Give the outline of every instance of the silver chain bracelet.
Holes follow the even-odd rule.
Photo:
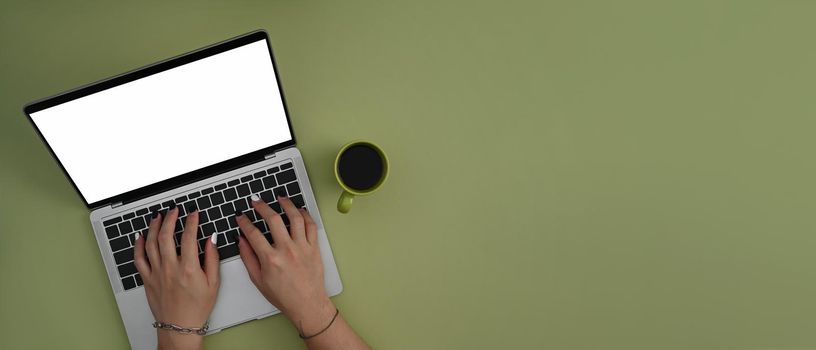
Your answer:
[[[201,328],[187,328],[176,325],[171,323],[166,323],[157,321],[152,324],[154,328],[168,330],[172,330],[184,334],[188,334],[205,335],[207,332],[209,327],[208,320]]]

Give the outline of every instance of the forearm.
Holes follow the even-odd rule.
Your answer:
[[[165,330],[157,330],[158,334],[158,350],[199,350],[203,348],[203,335],[183,334],[176,332]]]

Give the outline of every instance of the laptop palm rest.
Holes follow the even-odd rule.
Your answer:
[[[252,283],[240,258],[229,261],[220,263],[220,287],[215,306],[211,314],[209,323],[212,334],[225,328],[280,312],[268,302]],[[156,349],[157,343],[156,330],[152,327],[153,317],[148,305],[145,301],[145,288],[139,288],[123,293],[117,293],[116,296],[129,338],[135,338],[139,341],[131,340],[131,344],[145,345],[145,349]]]

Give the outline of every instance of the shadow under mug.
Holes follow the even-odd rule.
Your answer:
[[[343,190],[337,204],[337,210],[342,213],[348,213],[352,206],[355,196],[368,195],[380,188],[388,176],[389,161],[381,148],[372,142],[357,140],[344,145],[337,154],[334,165],[335,178]],[[364,183],[364,188],[360,188],[360,183]],[[345,168],[340,170],[341,166]]]

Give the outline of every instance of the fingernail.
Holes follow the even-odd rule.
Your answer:
[[[154,219],[158,217],[159,213],[158,211],[154,211],[152,215],[152,219]]]
[[[169,206],[169,210],[172,210],[176,208],[176,204],[174,202],[170,202],[172,203]]]
[[[237,218],[242,216],[245,214],[241,211],[239,212],[235,212],[234,216],[232,217],[237,220]]]
[[[134,240],[138,240],[140,238],[141,234],[141,233],[137,231],[137,233],[136,231],[134,238],[135,236]]]
[[[254,194],[251,196],[251,200],[254,201],[260,201],[260,197],[256,194]]]
[[[213,245],[217,244],[216,243],[216,239],[217,240],[216,234],[212,234],[210,240]]]
[[[288,198],[284,195],[277,195],[277,198],[280,199],[285,199]]]

